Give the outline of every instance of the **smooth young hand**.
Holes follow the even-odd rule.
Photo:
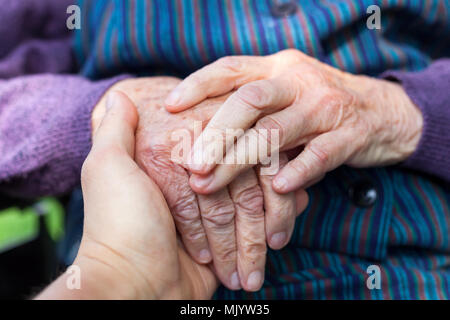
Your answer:
[[[210,299],[217,287],[218,282],[209,267],[195,262],[187,253],[177,237],[173,219],[165,200],[158,187],[134,161],[135,147],[135,134],[138,123],[138,115],[131,101],[122,93],[114,92],[109,95],[108,103],[109,109],[94,135],[92,149],[83,166],[82,173],[82,184],[85,212],[83,236],[78,254],[74,264],[80,268],[81,289],[70,289],[65,285],[70,275],[64,274],[40,295],[38,299]]]

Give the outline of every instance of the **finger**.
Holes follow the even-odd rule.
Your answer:
[[[235,229],[235,208],[226,188],[211,195],[198,195],[198,201],[201,213],[202,221],[207,236],[213,259],[214,266],[217,272],[217,276],[226,287],[232,290],[236,290],[240,289],[240,282],[237,267],[237,251]]]
[[[139,159],[139,163],[149,176],[153,178],[161,190],[165,197],[183,242],[191,257],[199,263],[207,263],[211,262],[212,258],[205,231],[201,221],[200,211],[198,207],[196,194],[192,190],[189,185],[189,176],[185,169],[170,160],[170,150],[160,149],[153,147],[145,150],[140,150],[141,157]]]
[[[310,123],[306,124],[297,106],[291,106],[273,114],[268,115],[258,120],[254,127],[246,131],[244,135],[238,139],[235,145],[228,148],[226,155],[221,164],[216,167],[213,172],[206,175],[192,174],[190,181],[191,186],[195,192],[205,194],[211,193],[222,188],[227,185],[232,181],[241,173],[247,170],[258,163],[267,164],[271,161],[275,161],[279,151],[284,149],[291,148],[302,142],[302,136],[309,133],[314,127],[315,120],[311,120]]]
[[[262,115],[271,113],[289,106],[295,99],[299,90],[287,77],[280,77],[275,79],[254,81],[242,87],[229,97],[217,112],[208,124],[200,136],[195,141],[191,154],[191,162],[188,167],[192,172],[200,174],[208,174],[223,157],[226,150],[234,143],[236,139],[243,135],[245,130],[252,126]]]
[[[264,278],[264,272],[267,248],[266,247],[264,212],[263,209],[263,195],[256,176],[254,170],[248,170],[237,179],[230,184],[229,188],[236,212],[236,227],[238,254],[238,268],[242,286],[247,291],[256,291],[261,288]]]
[[[110,185],[104,181],[111,181],[111,172],[115,173],[114,177],[122,178],[138,171],[138,168],[134,161],[135,132],[138,124],[138,115],[135,107],[125,94],[113,90],[107,97],[107,103],[108,109],[97,128],[93,137],[93,146],[88,156],[84,162],[81,174],[81,180],[86,202],[95,194],[97,198],[105,190],[112,190]],[[93,188],[102,184],[107,188]],[[89,201],[92,205],[96,201]]]
[[[287,193],[305,186],[308,182],[319,178],[327,172],[334,169],[345,162],[350,156],[354,147],[352,143],[354,136],[349,130],[343,129],[341,130],[328,132],[318,136],[309,142],[301,153],[293,160],[288,163],[277,175],[273,181],[273,186],[274,190],[280,193]]]
[[[166,107],[169,112],[180,112],[202,101],[208,97],[214,97],[231,91],[235,88],[237,88],[248,82],[264,78],[270,74],[271,64],[269,60],[265,57],[233,56],[229,56],[220,59],[210,64],[195,72],[182,81],[169,95],[166,99]]]
[[[109,147],[114,147],[122,149],[128,153],[134,159],[135,133],[138,122],[138,116],[136,108],[129,98],[123,93],[118,91],[114,91],[108,94],[106,105],[107,107],[107,111],[99,127],[96,131],[93,138],[93,150],[96,150]]]
[[[194,290],[189,296],[201,300],[206,300],[211,299],[220,284],[213,266],[213,264],[200,265],[196,263],[192,259],[187,253],[185,248],[180,241],[179,246],[178,253],[180,261],[179,264],[183,266],[187,271],[185,275],[189,278],[185,279],[189,282],[193,279],[199,279],[195,285]]]
[[[264,174],[264,171],[259,168],[258,173],[259,182],[263,192],[264,196],[265,224],[265,231],[269,246],[273,249],[278,250],[285,246],[289,241],[293,232],[297,210],[296,205],[296,196],[294,192],[283,194],[276,193],[272,188],[272,180],[275,175],[268,174]],[[284,166],[288,162],[286,154],[282,153],[280,156],[280,166]]]

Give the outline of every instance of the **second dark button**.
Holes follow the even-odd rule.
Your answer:
[[[349,189],[349,196],[354,204],[360,207],[370,207],[374,205],[377,199],[378,195],[376,188],[372,182],[368,180],[359,180],[354,183]]]

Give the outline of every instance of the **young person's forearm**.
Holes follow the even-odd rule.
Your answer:
[[[78,258],[72,266],[45,289],[34,298],[37,300],[94,300],[117,299],[139,299],[139,293],[135,286],[129,282],[125,276],[120,274],[113,267],[94,259],[84,257]]]

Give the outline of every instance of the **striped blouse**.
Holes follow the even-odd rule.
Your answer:
[[[81,0],[82,28],[75,35],[74,48],[82,74],[93,79],[126,72],[140,75],[165,74],[184,76],[222,56],[231,55],[267,55],[286,48],[296,48],[333,66],[351,72],[376,76],[388,69],[421,70],[437,58],[450,55],[450,4],[448,0],[300,0],[296,1],[246,0],[95,0]],[[448,183],[426,175],[397,167],[355,169],[343,166],[328,174],[324,180],[309,189],[310,202],[308,208],[297,220],[292,242],[282,251],[269,251],[265,284],[258,293],[230,292],[222,287],[216,293],[217,298],[327,299],[450,299],[450,189]],[[366,9],[374,3],[381,8],[381,29],[368,29]],[[380,286],[370,286],[379,270]]]

